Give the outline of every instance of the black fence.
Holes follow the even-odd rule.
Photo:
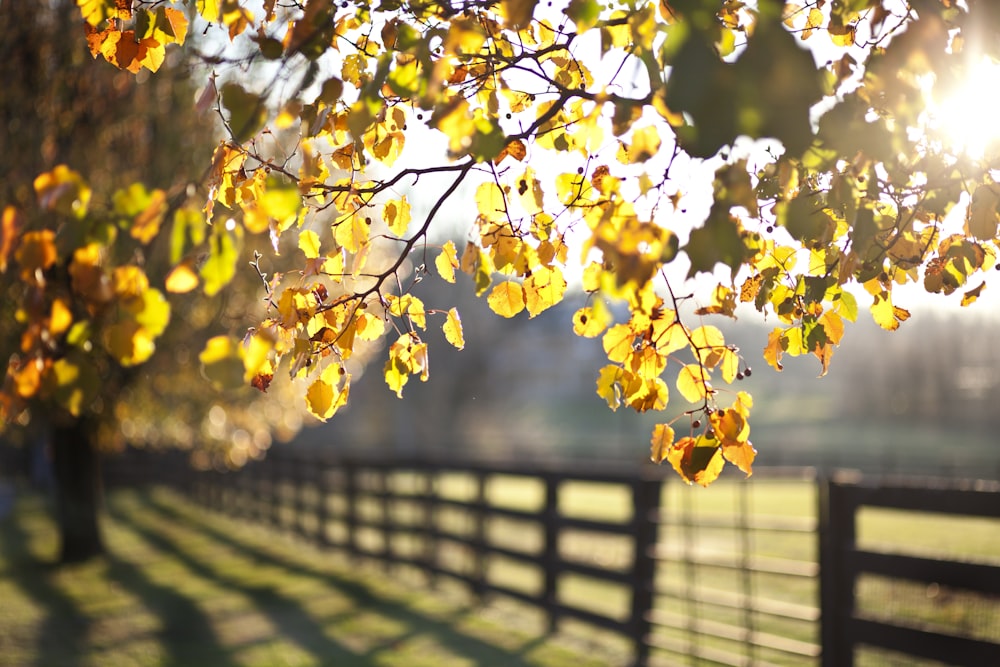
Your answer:
[[[865,611],[857,602],[856,593],[865,577],[918,583],[937,596],[944,587],[963,597],[959,603],[966,612],[979,606],[981,617],[996,619],[1000,611],[1000,560],[990,563],[943,559],[903,553],[895,553],[859,546],[857,538],[857,514],[868,507],[953,517],[1000,519],[1000,483],[983,481],[969,483],[904,480],[884,480],[876,484],[843,476],[828,481],[822,488],[820,534],[823,667],[849,667],[854,664],[856,648],[863,646],[959,665],[1000,665],[1000,642],[976,636],[993,634],[988,630],[977,633],[975,627],[967,627],[963,637],[931,618],[919,619],[919,609],[911,609],[909,623],[897,618],[872,617],[878,610]],[[963,529],[956,521],[950,530],[959,531]]]
[[[750,482],[731,480],[732,508],[709,514],[685,506],[689,498],[724,492],[714,489],[698,496],[680,492],[670,471],[664,468],[459,462],[450,460],[332,457],[280,449],[238,471],[192,473],[182,466],[158,464],[151,480],[174,482],[201,502],[227,514],[270,525],[349,556],[417,568],[433,583],[445,578],[462,582],[477,596],[508,596],[543,611],[551,631],[570,620],[603,629],[629,643],[633,664],[801,665],[851,665],[857,654],[883,649],[952,664],[1000,664],[1000,630],[991,619],[1000,619],[1000,568],[995,564],[886,553],[858,544],[855,526],[859,512],[868,507],[970,515],[981,519],[1000,517],[1000,483],[986,482],[965,489],[922,480],[921,484],[819,477],[810,469],[759,470]],[[908,606],[898,619],[868,612],[887,595],[871,575],[919,582],[921,601],[930,587],[971,589],[971,597],[983,627],[936,628],[913,618]],[[778,501],[786,495],[772,488],[780,484],[811,491],[805,513],[750,511],[753,491],[769,485]],[[109,474],[109,480],[134,478],[149,466],[142,464],[125,474]],[[575,495],[593,510],[584,512],[566,497]],[[872,664],[894,664],[877,656]]]

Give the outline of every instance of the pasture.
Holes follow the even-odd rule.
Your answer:
[[[279,526],[293,527],[298,520],[292,507],[279,507],[278,527],[256,526],[206,511],[168,489],[117,491],[110,495],[106,524],[111,555],[105,561],[57,570],[39,564],[55,554],[54,532],[38,498],[28,498],[0,527],[0,665],[332,665],[624,665],[630,658],[629,646],[616,635],[563,619],[551,633],[541,612],[497,594],[478,599],[443,575],[428,580],[416,567],[382,566],[332,550],[322,551]],[[819,639],[815,481],[782,479],[760,475],[748,480],[725,478],[707,490],[668,482],[662,495],[652,664],[716,664],[711,660],[740,656],[753,664],[816,665]],[[1000,550],[1000,528],[995,521],[945,518],[929,514],[866,510],[859,516],[858,541],[868,548],[995,563]],[[859,605],[866,613],[908,618],[930,626],[959,627],[976,637],[1000,641],[1000,621],[995,606],[965,593],[871,578],[859,582]],[[632,516],[628,489],[609,483],[567,482],[558,488],[559,515],[626,523]],[[559,534],[559,557],[612,571],[622,571],[633,561],[629,539],[572,529]],[[625,586],[576,575],[564,575],[556,591],[560,601],[611,616],[627,616],[630,592]],[[418,504],[360,495],[357,514],[372,521],[389,515],[397,528],[388,538],[392,552],[403,554],[423,548],[404,527],[426,519]],[[490,475],[482,491],[489,505],[536,512],[544,506],[546,489],[538,479],[516,475]],[[459,539],[437,541],[438,558],[460,571],[474,566],[461,538],[478,529],[472,513],[443,505],[432,518],[438,529]],[[540,552],[545,538],[537,524],[492,516],[482,528],[491,542],[528,555]],[[543,585],[542,566],[492,555],[484,563],[487,580],[535,594]],[[451,473],[438,476],[438,495],[456,501],[471,502],[480,491],[472,475]],[[325,530],[333,537],[347,529],[337,516],[347,500],[335,491],[325,501],[331,516]],[[386,536],[375,529],[358,530],[358,541],[374,551],[385,546]],[[416,477],[398,472],[385,481],[398,491],[420,486]],[[858,665],[896,664],[891,656],[860,651]],[[284,486],[279,493],[318,502],[315,489]],[[246,507],[249,515],[266,508]],[[745,642],[752,632],[756,647]]]

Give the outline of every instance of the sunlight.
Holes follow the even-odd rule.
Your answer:
[[[984,56],[979,62],[971,67],[964,83],[954,92],[943,100],[935,100],[928,91],[929,126],[939,135],[945,149],[956,154],[963,154],[975,160],[981,160],[990,152],[994,152],[1000,137],[1000,122],[997,111],[1000,107],[1000,64]]]

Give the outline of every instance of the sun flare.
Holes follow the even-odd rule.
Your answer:
[[[975,160],[980,160],[992,153],[996,153],[1000,143],[1000,64],[985,57],[970,68],[965,80],[947,96],[939,100],[928,94],[929,126],[939,138],[944,149],[955,154],[963,154]]]

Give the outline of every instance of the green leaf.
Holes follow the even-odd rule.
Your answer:
[[[750,254],[741,235],[742,229],[737,219],[731,216],[728,211],[728,206],[715,202],[712,207],[708,218],[704,226],[692,230],[687,244],[683,248],[691,262],[688,277],[692,277],[701,272],[711,273],[717,264],[721,263],[731,268],[734,276]]]
[[[224,85],[221,92],[223,105],[229,113],[228,125],[234,142],[243,143],[255,136],[264,126],[268,117],[267,105],[261,97],[245,90],[238,84],[230,82]]]
[[[97,367],[82,352],[72,351],[66,356],[55,361],[45,378],[45,388],[55,401],[74,416],[79,417],[87,407],[91,405],[98,396],[101,385],[101,379]]]
[[[238,247],[242,238],[242,227],[234,226],[232,230],[228,231],[225,224],[215,224],[209,244],[210,254],[199,272],[204,283],[205,295],[214,296],[235,277],[239,251]]]

